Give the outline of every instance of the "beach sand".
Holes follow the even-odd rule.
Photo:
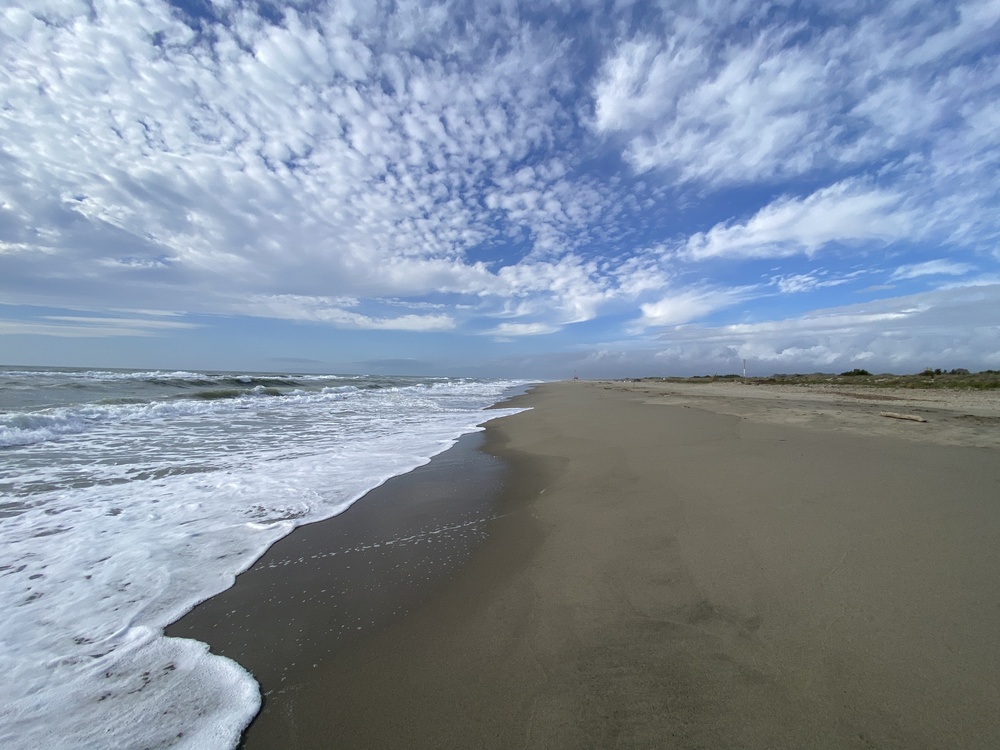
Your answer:
[[[995,748],[1000,746],[1000,411],[996,395],[939,401],[925,394],[844,395],[844,390],[639,383],[568,382],[542,385],[512,403],[534,409],[487,424],[484,455],[502,458],[509,471],[492,474],[468,439],[414,474],[386,483],[369,507],[395,511],[409,504],[421,470],[442,485],[476,476],[458,499],[480,504],[468,517],[481,518],[457,565],[439,565],[415,556],[401,563],[444,572],[413,592],[395,585],[369,626],[338,642],[326,625],[282,633],[277,611],[260,605],[268,596],[300,601],[303,618],[323,623],[342,602],[318,595],[343,569],[308,574],[261,560],[231,591],[202,605],[171,632],[199,637],[252,669],[266,694],[264,712],[245,735],[246,748]],[[275,560],[354,545],[361,531],[336,531],[370,502],[366,497],[341,517],[293,532]],[[300,641],[299,650],[247,645],[256,662],[219,646],[244,627],[243,643]],[[432,490],[422,528],[431,529],[459,511],[439,509]],[[383,574],[354,576],[356,608],[370,607],[362,588]],[[894,420],[880,413],[916,411],[928,422]],[[433,545],[409,545],[436,560]],[[295,538],[309,528],[313,542]]]

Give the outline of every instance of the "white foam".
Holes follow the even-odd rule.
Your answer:
[[[146,423],[151,421],[193,416],[202,417],[225,414],[243,410],[251,405],[255,408],[269,408],[263,400],[275,399],[262,385],[248,391],[228,398],[205,400],[190,398],[135,404],[111,404],[93,403],[29,411],[0,414],[0,447],[32,444],[90,431],[109,424]],[[321,402],[336,399],[352,389],[351,385],[340,388],[326,388],[319,392],[294,391],[284,398],[290,399],[286,406],[306,401]]]
[[[0,377],[20,378],[25,377],[47,377],[63,379],[100,380],[167,380],[172,379],[209,381],[215,378],[212,374],[183,371],[122,371],[76,370],[54,371],[32,370],[7,370],[0,372]]]
[[[424,463],[480,423],[513,410],[480,411],[513,383],[447,382],[379,390],[325,389],[320,392],[294,392],[284,397],[85,406],[45,415],[51,422],[19,429],[64,430],[59,441],[27,445],[11,443],[4,454],[12,460],[0,478],[15,488],[33,482],[42,488],[23,496],[17,512],[0,520],[0,674],[0,746],[7,748],[152,747],[232,747],[260,704],[255,682],[239,665],[209,653],[202,644],[164,637],[161,629],[204,599],[224,589],[272,543],[298,525],[337,514],[379,483]],[[84,420],[88,429],[71,434],[73,419]],[[170,472],[199,461],[199,471]]]
[[[78,415],[70,413],[17,413],[0,416],[0,447],[24,445],[55,439],[63,435],[80,433],[86,430],[88,425],[85,419]]]

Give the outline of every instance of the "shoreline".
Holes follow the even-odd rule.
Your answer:
[[[209,644],[211,651],[232,659],[250,672],[260,685],[263,701],[262,709],[244,731],[240,747],[294,746],[298,721],[288,721],[300,691],[322,682],[321,674],[331,654],[350,648],[359,640],[403,617],[447,583],[479,547],[503,515],[497,501],[510,480],[510,469],[498,458],[482,450],[486,437],[483,431],[462,435],[455,444],[415,470],[393,477],[364,495],[340,515],[298,527],[274,543],[252,566],[238,576],[234,586],[205,601],[165,629],[168,637],[192,638]]]
[[[646,393],[624,384],[580,381],[541,385],[502,404],[535,408],[487,423],[481,449],[509,467],[488,536],[440,586],[426,591],[405,615],[367,632],[329,655],[287,699],[276,722],[254,721],[244,737],[245,748],[541,748],[558,747],[867,748],[995,747],[999,745],[1000,627],[995,596],[1000,583],[1000,463],[993,447],[997,425],[939,411],[927,425],[879,419],[877,402],[845,408],[839,395],[825,400],[692,390]],[[454,455],[451,465],[440,464],[445,484],[469,472],[470,456]],[[301,592],[308,581],[287,573],[275,580],[284,590]],[[899,433],[867,434],[870,424]]]

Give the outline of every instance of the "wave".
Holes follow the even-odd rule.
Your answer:
[[[172,377],[157,377],[144,379],[148,383],[169,386],[195,386],[202,387],[206,385],[229,386],[236,388],[248,388],[263,387],[267,388],[290,387],[298,387],[304,384],[300,381],[289,377],[253,376],[227,376],[196,378]]]
[[[29,445],[83,432],[88,429],[88,423],[82,416],[70,413],[60,414],[22,413],[0,417],[0,448]]]
[[[312,401],[319,402],[342,399],[351,388],[334,388],[311,392],[303,391],[291,391],[286,393],[270,388],[257,386],[247,390],[205,390],[166,400],[136,403],[132,400],[124,399],[65,407],[57,407],[28,412],[16,412],[0,415],[0,449],[30,445],[77,435],[110,425],[201,416],[255,406],[266,408],[268,402],[277,401],[296,403]]]
[[[118,371],[96,370],[59,371],[51,370],[2,370],[0,374],[0,378],[28,380],[42,378],[61,380],[79,383],[136,381],[169,386],[203,386],[207,384],[242,386],[295,387],[307,382],[350,379],[342,376],[318,375],[254,374],[207,373],[178,370],[174,371]]]
[[[117,373],[106,371],[81,371],[75,374],[83,379],[110,376],[189,386],[186,390],[156,391],[147,399],[117,396],[92,402],[0,413],[0,449],[54,441],[121,424],[140,424],[160,420],[182,419],[250,408],[267,409],[280,404],[290,406],[329,403],[359,394],[416,400],[428,411],[435,412],[466,408],[466,399],[481,399],[484,381],[473,379],[354,378],[339,376],[300,376],[214,375],[178,371],[167,373],[160,371]]]
[[[206,380],[212,378],[209,374],[185,371],[114,371],[92,370],[5,370],[0,372],[0,377],[21,378],[54,378],[96,380],[138,380],[169,379]]]
[[[268,396],[279,397],[285,394],[277,388],[258,385],[251,391],[236,389],[217,389],[200,391],[189,394],[184,397],[194,399],[211,400],[237,399],[251,394],[255,396]]]

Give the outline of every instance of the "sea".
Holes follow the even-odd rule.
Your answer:
[[[164,636],[164,628],[207,598],[225,589],[271,545],[299,525],[335,516],[382,482],[423,464],[487,421],[519,410],[486,408],[526,388],[527,381],[311,374],[0,367],[0,712],[0,748],[233,748],[261,705],[256,680],[239,664],[210,652],[203,642]]]

